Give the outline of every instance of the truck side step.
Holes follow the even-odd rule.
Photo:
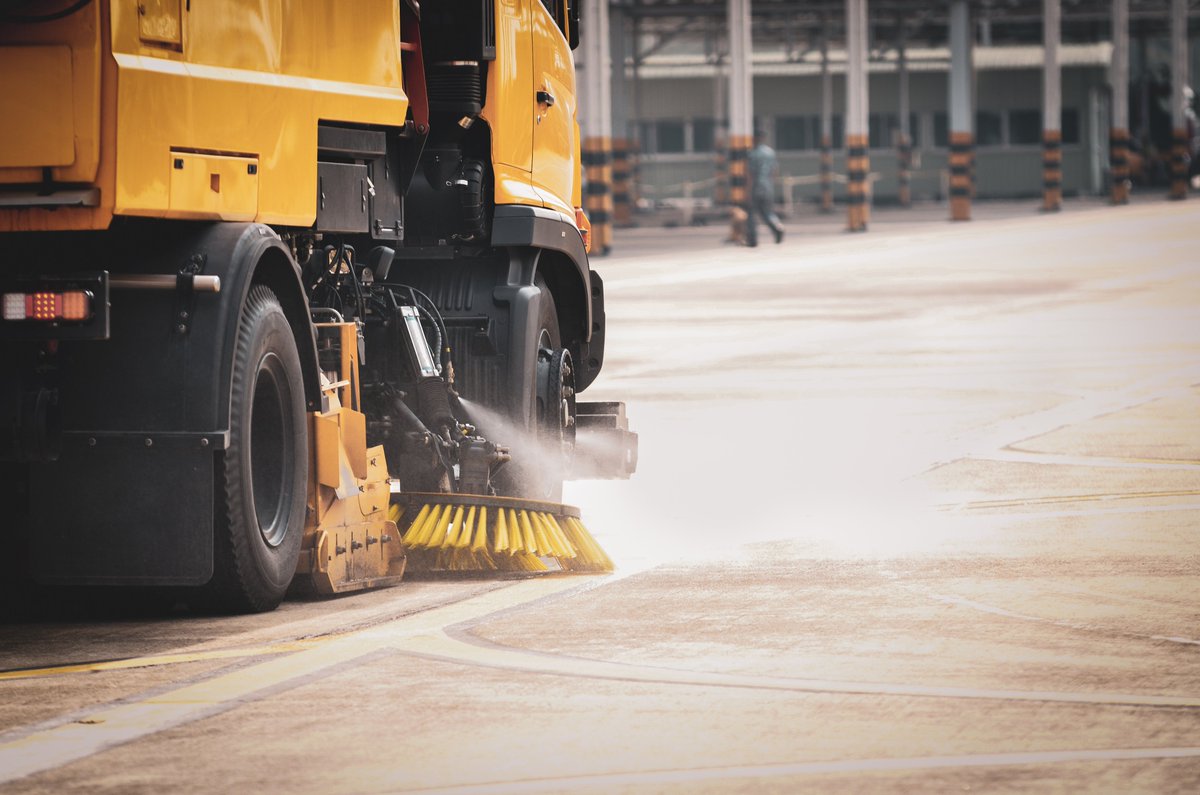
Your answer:
[[[569,479],[574,480],[599,479],[629,479],[636,469],[638,461],[638,435],[630,430],[624,402],[577,402],[576,440],[573,467]]]

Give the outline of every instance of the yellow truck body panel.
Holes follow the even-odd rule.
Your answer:
[[[0,57],[6,118],[15,121],[0,129],[0,185],[38,185],[49,167],[54,185],[85,185],[99,188],[96,207],[0,208],[0,231],[105,228],[113,214],[184,219],[255,220],[276,225],[309,226],[315,218],[317,121],[402,126],[409,106],[401,81],[399,7],[394,1],[356,2],[350,14],[346,4],[322,0],[208,0],[188,6],[176,0],[147,3],[129,0],[94,3],[61,21],[36,25],[8,24],[0,34]],[[217,192],[194,189],[214,174],[227,184],[236,180],[220,168],[193,182],[173,174],[180,159],[197,167],[206,159],[227,168],[229,158],[255,161],[254,173],[240,174],[238,190]],[[73,138],[73,152],[66,152],[66,136]],[[245,205],[253,194],[253,213]]]
[[[176,0],[98,0],[65,19],[43,24],[9,24],[0,30],[0,106],[8,123],[0,128],[0,187],[35,191],[49,182],[56,188],[96,188],[90,198],[56,207],[0,207],[0,231],[106,229],[114,215],[206,220],[251,220],[281,226],[308,227],[316,218],[317,122],[340,122],[396,128],[404,125],[409,103],[402,81],[399,3],[394,0],[206,0],[201,4]],[[491,127],[495,203],[545,206],[573,219],[580,186],[574,74],[570,49],[559,27],[538,0],[496,0],[496,58],[488,70],[487,100],[481,116]],[[250,169],[235,177],[229,169],[240,160]],[[538,102],[539,91],[553,96],[553,105]],[[202,176],[197,170],[207,163],[215,167]]]

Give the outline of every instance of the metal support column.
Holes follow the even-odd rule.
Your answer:
[[[1189,144],[1186,111],[1187,107],[1186,88],[1188,77],[1187,0],[1172,0],[1170,11],[1171,71],[1171,103],[1173,143],[1170,162],[1171,180],[1169,198],[1173,200],[1184,200],[1187,195],[1187,173]]]
[[[581,32],[585,51],[583,125],[582,157],[585,174],[584,208],[591,224],[591,249],[593,253],[606,254],[611,249],[612,237],[611,223],[613,210],[611,153],[612,149],[612,99],[611,90],[612,68],[609,47],[609,5],[606,1],[585,4],[585,15]]]
[[[948,90],[949,96],[950,193],[951,219],[957,221],[970,220],[971,189],[971,170],[974,146],[971,88],[972,83],[970,17],[968,0],[952,0],[950,6],[949,32],[951,59]]]
[[[1061,73],[1059,58],[1061,31],[1061,15],[1060,0],[1043,0],[1043,45],[1044,53],[1043,76],[1043,211],[1057,211],[1061,209],[1062,190]]]
[[[901,18],[898,22],[897,60],[899,129],[896,141],[898,165],[898,201],[901,206],[906,207],[911,206],[911,191],[910,186],[912,163],[912,141],[910,125],[910,107],[906,33],[904,22]]]
[[[821,42],[821,103],[820,126],[820,171],[821,211],[827,213],[833,211],[833,196],[832,175],[833,165],[832,142],[832,113],[833,103],[832,78],[829,66],[829,50],[830,24],[828,16],[823,16]]]
[[[868,35],[867,0],[846,0],[847,85],[845,138],[847,153],[847,231],[866,231],[869,219],[868,95]]]
[[[612,120],[612,179],[613,223],[615,227],[628,227],[633,225],[633,168],[632,163],[633,145],[628,133],[628,97],[626,73],[626,59],[627,21],[625,11],[610,8],[609,30],[610,38]]]
[[[727,59],[728,54],[724,26],[720,27],[712,32],[712,56],[715,63],[713,89],[714,151],[713,155],[715,184],[713,192],[714,202],[718,207],[726,208],[730,206],[729,137],[729,104],[728,89],[730,80]],[[731,231],[729,241],[736,242],[739,238]]]
[[[631,163],[632,176],[631,185],[631,201],[636,208],[641,194],[639,155],[644,150],[645,142],[642,138],[642,123],[644,118],[642,77],[641,73],[642,55],[640,51],[641,31],[641,21],[639,16],[631,15],[629,22],[628,52],[630,64],[630,80],[628,86],[631,97],[631,117],[627,122],[627,130],[630,137]]]
[[[729,100],[730,111],[729,124],[729,162],[731,210],[735,226],[739,212],[745,214],[747,244],[753,244],[753,221],[750,217],[751,200],[748,170],[748,156],[753,143],[752,43],[750,21],[750,0],[728,0],[728,19],[730,63]]]
[[[1111,32],[1113,44],[1110,77],[1111,95],[1110,164],[1110,182],[1111,200],[1113,204],[1124,204],[1128,202],[1130,186],[1130,175],[1128,159],[1130,135],[1129,122],[1129,0],[1112,0]]]

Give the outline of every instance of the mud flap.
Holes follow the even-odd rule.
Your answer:
[[[31,544],[33,576],[40,583],[56,585],[204,585],[213,574],[213,514],[214,458],[212,437],[192,434],[69,436],[59,461],[31,467]]]

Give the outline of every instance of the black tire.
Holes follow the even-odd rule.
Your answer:
[[[461,177],[466,182],[459,190],[461,229],[459,234],[462,240],[468,242],[487,240],[487,221],[490,215],[489,200],[491,193],[485,165],[481,160],[467,158],[462,161]]]
[[[293,332],[275,294],[264,285],[253,288],[242,311],[233,363],[229,448],[225,451],[218,493],[215,540],[215,568],[210,590],[219,609],[241,612],[264,612],[277,607],[293,578],[299,556],[305,516],[308,469],[308,444],[302,371]]]
[[[529,430],[529,439],[513,446],[514,460],[498,473],[495,485],[500,495],[557,502],[561,501],[565,473],[563,463],[555,460],[553,451],[541,449],[546,441],[540,430],[540,420],[547,408],[540,404],[535,387],[532,411],[532,425]],[[562,348],[560,329],[554,297],[539,275],[534,283],[542,290],[539,311],[537,348],[548,347],[555,350]]]

